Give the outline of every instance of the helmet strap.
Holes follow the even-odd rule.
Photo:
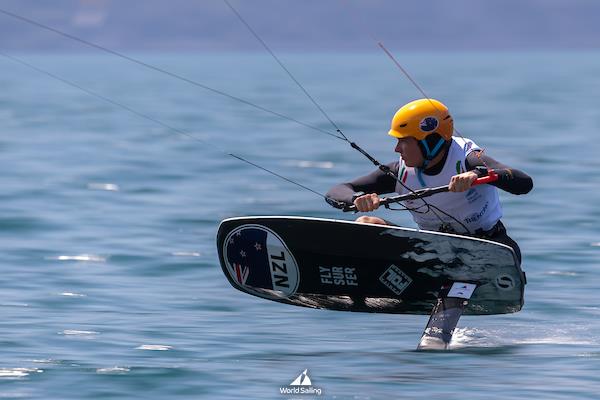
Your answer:
[[[424,163],[423,167],[425,168],[429,162],[430,161],[437,156],[439,152],[443,146],[445,142],[444,138],[440,138],[433,148],[434,149],[430,149],[429,145],[426,139],[427,138],[420,140],[421,146],[422,144],[423,153],[426,163]]]
[[[426,138],[419,141],[424,158],[423,166],[417,169],[417,177],[422,187],[425,187],[426,185],[422,175],[422,170],[426,169],[430,163],[439,153],[446,141],[443,137],[440,137],[438,141],[434,146],[433,149],[430,148]]]

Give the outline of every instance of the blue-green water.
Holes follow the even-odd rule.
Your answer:
[[[489,155],[532,175],[536,187],[528,196],[501,195],[508,232],[520,243],[528,279],[525,309],[513,315],[462,318],[450,352],[426,353],[414,351],[428,317],[348,313],[296,308],[251,297],[231,288],[219,268],[214,237],[220,219],[243,215],[299,215],[351,219],[328,206],[317,196],[226,156],[219,149],[175,133],[8,60],[0,58],[0,163],[2,174],[0,197],[0,315],[0,398],[134,398],[155,399],[178,398],[288,398],[278,393],[305,369],[327,399],[503,398],[594,399],[600,390],[600,317],[598,265],[600,261],[599,128],[600,53],[450,53],[446,54],[396,54],[430,95],[449,104],[459,131],[485,148]],[[115,58],[89,55],[65,56],[22,55],[23,59],[220,147],[239,154],[324,193],[330,186],[371,170],[372,166],[343,142]],[[420,95],[383,54],[314,55],[300,54],[281,57],[347,135],[385,162],[395,159],[394,142],[386,134],[391,116],[399,106]],[[331,126],[268,56],[243,54],[138,56],[157,65],[327,130]],[[383,210],[376,214],[413,227],[410,216]]]

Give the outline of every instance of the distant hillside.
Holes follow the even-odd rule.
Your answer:
[[[373,48],[370,32],[391,47],[417,50],[598,48],[600,41],[600,1],[591,0],[310,0],[233,0],[231,1],[264,38],[278,50],[344,50]],[[260,47],[221,0],[0,0],[0,9],[10,11],[115,49],[160,50],[254,50]],[[56,35],[0,14],[0,46],[5,49],[40,50],[77,50],[83,47]]]

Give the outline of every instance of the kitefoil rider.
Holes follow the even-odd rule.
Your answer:
[[[399,179],[379,169],[369,174],[335,186],[327,194],[328,201],[352,204],[361,212],[368,212],[378,209],[380,200],[379,195],[394,192],[402,195],[421,189],[449,185],[449,192],[435,194],[425,199],[408,200],[401,203],[409,210],[420,229],[465,234],[499,242],[511,246],[520,260],[521,256],[517,243],[509,237],[501,221],[502,213],[497,187],[512,194],[526,194],[533,188],[532,179],[524,172],[509,167],[488,156],[470,139],[454,136],[453,120],[446,106],[438,100],[424,98],[408,103],[399,109],[394,116],[388,134],[398,139],[395,150],[400,156],[399,160],[386,165]],[[471,186],[476,179],[488,175],[488,169],[498,174],[498,180],[490,184]],[[389,221],[373,216],[360,216],[356,222],[389,225]]]

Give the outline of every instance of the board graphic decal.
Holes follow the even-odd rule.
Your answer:
[[[298,266],[292,254],[281,238],[274,232],[267,227],[255,224],[246,224],[238,227],[229,233],[225,239],[223,246],[223,253],[229,275],[237,284],[247,290],[259,293],[264,297],[269,295],[261,289],[268,289],[276,292],[272,293],[273,298],[289,297],[296,292],[299,282]]]

